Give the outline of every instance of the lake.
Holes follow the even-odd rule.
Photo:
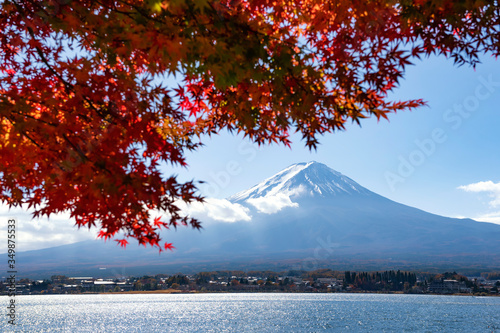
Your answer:
[[[240,293],[220,294],[123,294],[17,296],[17,326],[11,327],[4,316],[0,328],[2,332],[283,332],[500,332],[500,297],[487,297],[381,294],[326,294]],[[8,301],[8,297],[2,297],[4,307]]]

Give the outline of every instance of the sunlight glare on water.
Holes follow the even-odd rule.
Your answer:
[[[19,296],[17,300],[17,324],[14,328],[4,320],[0,326],[1,332],[282,332],[421,332],[500,332],[500,297],[475,297],[411,295],[355,294],[304,294],[258,293],[250,294],[229,294],[197,294],[67,295]]]

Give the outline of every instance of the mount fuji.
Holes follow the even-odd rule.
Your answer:
[[[320,163],[310,162],[293,165],[247,190],[231,196],[228,200],[245,206],[252,211],[252,223],[268,227],[271,225],[280,231],[276,233],[272,232],[263,232],[256,248],[265,248],[272,252],[287,248],[291,252],[295,248],[301,251],[314,250],[328,239],[335,247],[331,252],[342,258],[361,258],[369,260],[384,260],[389,258],[412,262],[428,263],[447,262],[477,264],[486,262],[500,266],[500,225],[478,222],[468,219],[458,219],[439,216],[389,200],[365,188],[346,176]],[[329,249],[323,249],[326,255]]]
[[[345,194],[352,195],[369,195],[373,193],[358,184],[351,179],[332,169],[323,164],[315,162],[301,163],[292,165],[273,176],[245,191],[237,193],[228,199],[234,202],[240,202],[252,199],[277,195],[279,193],[287,195],[297,195],[304,194],[312,196],[321,196],[328,197]]]
[[[69,269],[74,274],[96,274],[98,267],[143,274],[163,272],[194,271],[224,269],[270,269],[274,270],[327,268],[368,270],[373,269],[500,269],[500,225],[439,216],[392,201],[365,188],[346,176],[320,163],[310,162],[292,165],[247,190],[238,193],[224,200],[224,209],[217,210],[216,219],[231,210],[238,209],[241,218],[232,220],[228,223],[207,221],[202,232],[181,228],[167,233],[163,236],[176,246],[176,252],[159,255],[156,250],[139,248],[130,245],[124,250],[112,244],[99,241],[78,243],[42,250],[19,253],[20,271],[41,274],[48,271],[62,273]]]

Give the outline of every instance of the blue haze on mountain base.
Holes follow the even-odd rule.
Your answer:
[[[0,331],[5,332],[202,332],[481,332],[500,332],[500,297],[449,296],[384,294],[311,294],[258,293],[251,294],[241,293],[237,294],[164,294],[106,295],[102,294],[88,295],[51,295],[18,297],[17,323],[15,327],[10,326],[5,318],[0,325]]]

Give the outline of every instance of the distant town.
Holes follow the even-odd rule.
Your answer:
[[[368,292],[422,294],[463,294],[485,296],[498,296],[500,285],[500,273],[484,273],[476,277],[467,277],[454,272],[448,272],[440,274],[407,272],[399,271],[367,272],[335,271],[327,269],[312,271],[292,271],[284,272],[260,271],[224,271],[202,272],[192,275],[187,275],[179,273],[171,275],[159,274],[153,276],[131,277],[119,277],[107,279],[101,279],[90,277],[70,277],[62,275],[55,275],[48,279],[41,280],[21,279],[15,282],[15,290],[13,290],[13,282],[6,279],[0,282],[0,289],[5,296],[14,291],[17,295],[67,294],[99,293],[168,292]]]

